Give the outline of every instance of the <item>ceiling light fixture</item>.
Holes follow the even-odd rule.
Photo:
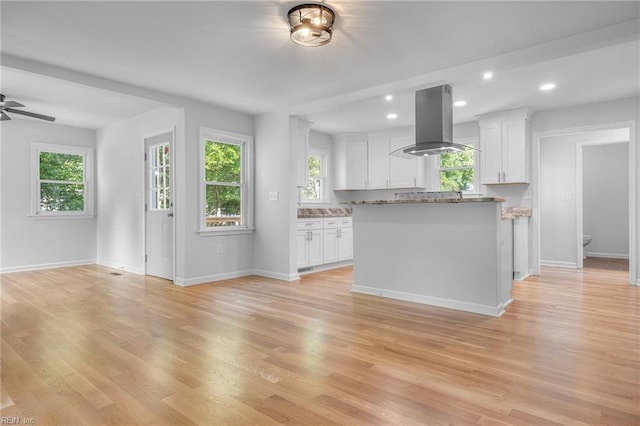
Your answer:
[[[386,95],[385,98],[385,100],[390,101],[394,98],[393,97],[392,95]]]
[[[483,78],[486,80],[488,80],[492,79],[493,75],[493,73],[489,71],[483,74]]]
[[[547,91],[552,90],[557,86],[553,83],[547,83],[541,85],[540,88],[541,91]]]
[[[386,115],[387,119],[395,119],[399,116],[395,113],[390,113]]]
[[[332,35],[332,27],[335,21],[335,13],[329,8],[325,6],[317,4],[303,4],[290,9],[288,13],[288,19],[290,26],[290,37],[293,42],[302,46],[313,47],[325,45],[331,41]]]
[[[456,101],[454,104],[454,106],[458,107],[462,107],[466,106],[467,102],[463,100],[459,100],[461,101]]]

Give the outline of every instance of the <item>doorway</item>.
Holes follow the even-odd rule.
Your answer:
[[[588,146],[625,142],[626,155],[622,167],[628,170],[626,192],[628,204],[620,219],[627,223],[628,242],[626,248],[622,253],[628,253],[629,284],[636,284],[636,192],[637,188],[636,177],[635,122],[627,122],[535,133],[533,138],[532,165],[534,189],[532,227],[532,272],[540,275],[540,265],[561,266],[572,268],[583,268],[583,245],[584,225],[583,192],[583,149]]]
[[[172,164],[173,150],[173,132],[167,132],[145,139],[145,274],[159,277],[174,281],[174,229]]]

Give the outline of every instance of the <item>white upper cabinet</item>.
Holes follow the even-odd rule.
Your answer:
[[[333,137],[334,171],[334,189],[338,190],[355,189],[367,189],[367,134],[341,134]]]
[[[311,123],[308,122],[297,117],[290,117],[290,137],[295,145],[296,153],[296,187],[307,187],[307,155],[309,147],[309,138]]]
[[[390,171],[389,150],[389,134],[369,134],[368,139],[368,189],[385,189],[389,187],[389,175]]]
[[[481,183],[485,185],[496,184],[523,183],[529,183],[529,125],[528,110],[518,110],[502,115],[495,115],[480,119]]]
[[[425,188],[425,157],[417,157],[409,159],[391,155],[389,158],[389,188]],[[405,134],[408,132],[402,132],[399,134],[392,134],[390,138],[389,147],[389,152],[411,145],[415,144],[415,136],[411,128],[409,134]]]
[[[353,135],[338,135],[334,137],[334,171],[335,189],[372,189],[419,188],[425,188],[425,157],[419,157],[408,159],[389,155],[392,151],[414,143],[413,128],[407,127],[390,131]]]

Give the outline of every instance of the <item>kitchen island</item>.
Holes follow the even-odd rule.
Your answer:
[[[350,203],[352,207],[354,246],[354,279],[352,291],[500,317],[511,300],[512,268],[512,248],[511,221],[502,217],[501,199],[493,197],[360,201]]]

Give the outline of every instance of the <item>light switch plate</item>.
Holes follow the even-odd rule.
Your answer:
[[[271,191],[273,192],[269,192],[269,200],[272,201],[278,201],[279,197],[279,193],[276,191]]]
[[[572,192],[562,192],[562,200],[567,201],[571,201],[573,199],[573,195]]]

